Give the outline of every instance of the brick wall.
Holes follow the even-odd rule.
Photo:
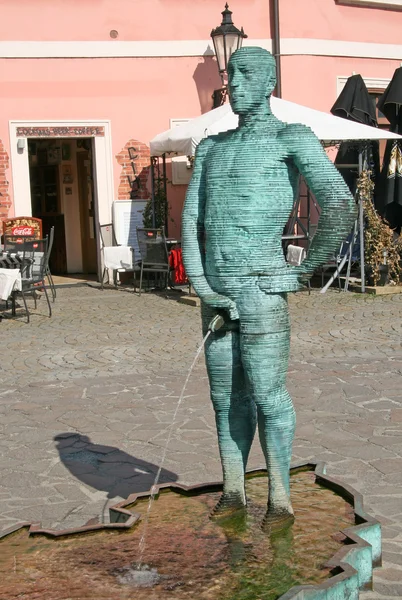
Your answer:
[[[0,219],[4,218],[8,216],[11,204],[10,197],[8,193],[8,189],[9,185],[7,178],[7,170],[9,167],[9,158],[7,153],[1,140],[0,141]]]
[[[118,200],[141,199],[149,199],[150,195],[149,182],[148,183],[150,168],[150,151],[148,146],[138,140],[130,139],[116,157],[118,164],[122,167],[118,191]]]

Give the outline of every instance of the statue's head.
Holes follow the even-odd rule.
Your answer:
[[[272,94],[276,84],[276,63],[274,58],[271,53],[264,49],[259,47],[244,47],[234,52],[230,58],[227,71],[228,73],[228,86],[230,102],[234,113],[239,114],[245,114],[256,111],[263,104],[267,102],[267,98]]]

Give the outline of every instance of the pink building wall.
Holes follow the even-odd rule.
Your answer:
[[[22,0],[17,3],[12,0],[2,0],[2,17],[0,25],[0,40],[63,40],[67,41],[78,40],[110,40],[109,32],[116,29],[119,33],[118,40],[122,41],[135,40],[202,40],[207,39],[212,28],[221,23],[220,13],[224,8],[225,0],[134,0],[78,0],[54,0],[47,2],[40,0]],[[241,24],[256,38],[269,37],[269,3],[265,0],[233,0],[229,3],[236,22]]]
[[[326,112],[329,112],[337,97],[337,77],[348,77],[355,73],[361,74],[364,79],[378,78],[383,79],[391,79],[394,72],[400,65],[401,61],[393,60],[380,60],[365,58],[357,58],[314,56],[286,56],[281,59],[282,69],[282,98]]]
[[[101,3],[94,0],[54,0],[50,3],[39,0],[3,0],[0,24],[0,139],[9,157],[11,152],[9,122],[13,120],[107,120],[111,121],[114,189],[116,199],[121,170],[116,157],[130,138],[147,143],[158,133],[169,128],[171,118],[192,118],[212,108],[212,92],[221,86],[214,58],[206,54],[210,31],[220,23],[224,0],[135,0],[105,0]],[[340,5],[332,0],[280,0],[280,29],[284,54],[282,58],[282,95],[286,99],[326,111],[330,109],[337,96],[337,78],[356,72],[367,78],[389,80],[402,59],[400,32],[402,28],[402,12]],[[262,43],[268,47],[271,37],[269,0],[230,0],[235,25],[243,26],[249,37],[248,43]],[[131,56],[101,58],[97,57],[71,57],[78,48],[85,54],[88,44],[100,42],[101,52],[113,54],[123,44],[155,42],[150,45],[158,50],[161,42],[181,42],[171,56],[135,56],[139,46],[127,51]],[[172,219],[171,234],[180,236],[180,217],[186,186],[172,186],[169,192]],[[360,57],[343,56],[343,42],[360,42]],[[50,42],[67,42],[62,47],[63,58],[52,58]],[[10,58],[8,42],[16,42],[21,58]],[[31,58],[33,50],[28,42],[40,43],[41,58]],[[13,197],[12,166],[6,170],[11,201]],[[198,41],[199,54],[195,56],[185,50]],[[332,42],[330,53],[320,45],[320,39]],[[304,50],[312,40],[316,44],[314,52]],[[116,40],[109,37],[112,30],[119,32]],[[296,50],[289,50],[293,43]]]
[[[285,38],[309,38],[399,44],[401,39],[402,14],[396,11],[373,8],[366,8],[362,6],[346,6],[337,4],[334,0],[280,0],[281,28],[281,36]]]

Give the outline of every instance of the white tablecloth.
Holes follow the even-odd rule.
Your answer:
[[[112,247],[107,247],[103,248],[104,258],[104,263],[105,267],[115,270],[122,269],[133,269],[133,254],[131,246],[114,246]]]
[[[21,273],[19,269],[10,269],[0,268],[0,296],[2,300],[7,300],[10,296],[14,289],[21,290]]]

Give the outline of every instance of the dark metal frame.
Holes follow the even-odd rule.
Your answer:
[[[300,192],[302,179],[300,175],[298,188],[293,207],[282,237],[284,249],[285,250],[290,243],[305,240],[307,244],[306,252],[307,251],[315,231],[316,230],[312,228],[311,219],[312,208],[314,207],[318,215],[320,214],[320,208],[311,192],[306,183],[306,194],[301,194]],[[303,217],[298,214],[304,198],[306,205],[307,214]]]
[[[142,287],[143,273],[165,273],[165,288],[168,288],[168,280],[170,269],[169,256],[164,229],[163,227],[155,229],[145,228],[137,228],[137,235],[139,248],[141,253],[139,295],[141,295]],[[161,260],[155,261],[155,257],[150,257],[149,252],[153,245],[154,246],[162,250],[161,255]]]
[[[168,233],[168,210],[167,187],[166,153],[161,156],[151,156],[151,191],[152,213],[152,228],[163,227],[167,237]],[[162,224],[156,224],[156,210],[155,203],[156,189],[160,188],[161,184],[164,192],[166,205],[165,208],[165,222]]]
[[[49,257],[49,248],[48,237],[40,240],[24,241],[21,245],[22,254],[21,271],[21,290],[14,291],[12,294],[12,314],[14,317],[16,313],[15,300],[17,295],[20,294],[23,301],[27,317],[27,323],[30,323],[30,314],[26,300],[25,294],[33,294],[35,310],[37,307],[37,291],[43,290],[48,305],[49,313],[49,319],[52,315],[52,311],[50,302],[46,287],[45,280]],[[38,252],[43,252],[43,256],[38,264],[35,260],[35,254]],[[37,250],[38,245],[41,249]]]
[[[351,242],[347,251],[340,262],[336,270],[330,279],[321,290],[321,293],[325,293],[335,279],[341,272],[347,261],[347,273],[345,283],[344,291],[348,290],[353,251],[358,235],[360,236],[360,269],[361,285],[360,289],[361,293],[365,293],[366,289],[365,282],[365,262],[364,231],[365,229],[364,204],[357,190],[355,196],[358,206],[358,216],[354,224]],[[367,161],[369,142],[363,140],[358,146],[359,152],[358,175],[360,176],[363,170],[367,168]],[[354,165],[340,165],[340,167],[346,168]]]

